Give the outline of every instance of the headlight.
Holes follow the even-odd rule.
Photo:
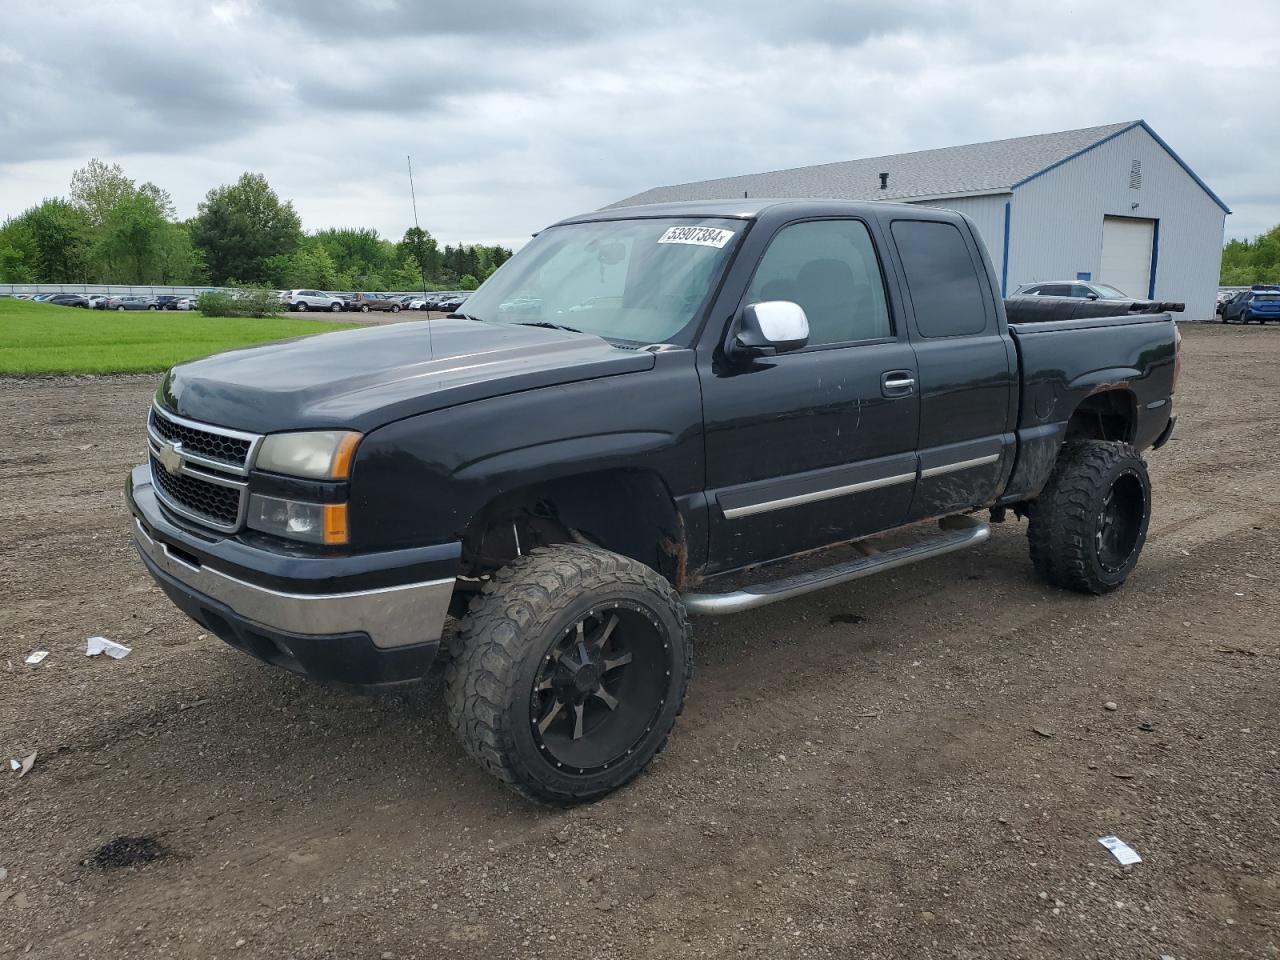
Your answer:
[[[286,499],[254,493],[250,495],[247,524],[252,529],[290,539],[331,545],[347,543],[347,504],[321,504]]]
[[[359,433],[344,431],[308,431],[268,435],[263,441],[256,457],[255,466],[260,469],[297,477],[321,480],[342,480],[349,476],[353,455],[361,437]]]

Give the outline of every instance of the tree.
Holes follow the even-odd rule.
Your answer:
[[[135,283],[157,282],[161,276],[166,227],[170,227],[154,199],[139,192],[116,203],[108,212],[97,237],[94,253],[100,275],[111,278],[114,282]]]
[[[91,242],[91,228],[83,211],[65,200],[55,198],[46,200],[22,214],[15,222],[22,225],[30,239],[33,258],[29,265],[37,282],[87,282]]]
[[[1257,283],[1280,283],[1280,224],[1251,241],[1232,240],[1224,246],[1220,278],[1220,284],[1232,286],[1241,286]]]
[[[267,282],[271,277],[271,261],[273,257],[291,254],[302,240],[301,221],[290,201],[281,202],[262,174],[244,173],[235,183],[210,190],[192,225],[192,240],[204,253],[212,281],[219,285],[232,277],[251,282]]]
[[[11,283],[32,283],[37,281],[38,250],[35,239],[27,225],[18,221],[10,220],[0,227],[0,282]]]
[[[421,277],[432,279],[439,275],[442,262],[440,251],[434,238],[426,231],[418,227],[413,227],[406,230],[402,240],[397,246],[397,253],[400,259],[410,257],[416,264]]]
[[[83,210],[91,226],[97,228],[104,224],[108,214],[119,202],[137,192],[133,181],[128,178],[119,164],[108,165],[95,158],[85,166],[73,172],[70,191],[70,199],[73,204]]]

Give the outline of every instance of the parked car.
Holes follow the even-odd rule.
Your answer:
[[[1008,325],[984,243],[970,219],[949,210],[879,202],[734,200],[595,211],[544,229],[468,299],[469,320],[435,320],[430,354],[417,326],[394,324],[238,350],[176,366],[162,381],[147,426],[151,454],[126,483],[135,543],[147,569],[177,606],[238,650],[303,675],[372,686],[422,678],[439,650],[447,610],[463,619],[452,636],[443,689],[449,722],[472,756],[523,795],[558,805],[594,800],[634,778],[664,745],[686,698],[691,660],[689,617],[747,610],[983,543],[1008,510],[1028,519],[1031,565],[1050,585],[1095,595],[1119,589],[1138,563],[1152,511],[1144,450],[1164,446],[1174,428],[1173,401],[1180,365],[1179,336],[1170,314],[1130,314],[1082,322]],[[921,535],[928,520],[941,520],[925,539],[835,559],[817,571],[761,566],[887,532]],[[511,322],[500,319],[501,303],[537,296],[539,312]],[[622,297],[611,304],[571,314],[586,299]],[[749,569],[755,584],[716,586]]]
[[[1010,322],[1039,322],[1112,316],[1123,312],[1142,313],[1183,312],[1186,304],[1129,297],[1117,288],[1103,283],[1079,281],[1043,281],[1020,286],[1004,303]]]
[[[142,296],[114,296],[106,299],[104,309],[122,311],[145,310],[159,310],[154,298]]]
[[[347,309],[362,312],[378,311],[398,313],[402,309],[399,300],[390,299],[381,294],[373,293],[357,293],[352,295]]]
[[[176,304],[182,298],[177,295],[158,295],[152,298],[156,304],[156,308],[162,310],[177,310]]]
[[[1221,314],[1221,321],[1225,323],[1236,322],[1245,323],[1256,321],[1261,325],[1270,320],[1280,320],[1280,288],[1261,288],[1242,291],[1224,305]]]
[[[91,309],[101,309],[104,302],[109,299],[108,295],[98,294],[92,294],[87,297]]]
[[[88,309],[90,305],[88,298],[79,294],[69,293],[53,294],[43,302],[50,303],[48,304]]]
[[[311,310],[320,310],[332,312],[341,312],[344,308],[343,300],[335,295],[312,289],[295,289],[284,292],[281,299],[282,304],[289,310],[304,312]]]
[[[438,301],[436,309],[448,313],[452,313],[460,309],[468,300],[468,295],[455,295]]]
[[[425,309],[426,299],[420,295],[410,299],[404,304],[405,309],[413,311],[419,311]]]
[[[173,309],[180,311],[193,311],[198,309],[198,298],[190,296],[184,296],[177,299]]]
[[[1110,285],[1096,282],[1075,280],[1073,281],[1053,281],[1025,284],[1016,289],[1013,296],[1043,296],[1066,297],[1085,299],[1126,300],[1133,299],[1129,295]]]

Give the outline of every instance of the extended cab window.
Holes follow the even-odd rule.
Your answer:
[[[982,333],[987,323],[986,305],[976,266],[961,231],[953,224],[936,221],[917,221],[899,220],[892,223],[892,233],[904,269],[919,332],[923,337],[947,337]]]
[[[891,337],[892,333],[880,269],[866,225],[856,220],[827,220],[793,224],[782,229],[771,242],[755,272],[745,300],[747,304],[773,300],[794,301],[804,309],[810,326],[809,345],[822,345]]]

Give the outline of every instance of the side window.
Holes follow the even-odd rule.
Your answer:
[[[1069,286],[1064,284],[1052,284],[1041,287],[1041,295],[1057,297],[1065,297],[1071,295]]]
[[[1031,296],[1042,295],[1042,287],[1038,286],[1033,286],[1023,291],[1020,295]]]
[[[782,229],[771,242],[755,272],[745,300],[746,304],[779,299],[795,302],[805,310],[810,328],[809,345],[835,344],[889,337],[893,336],[880,268],[867,227],[857,220],[825,220],[793,224]]]
[[[977,269],[961,232],[953,224],[936,221],[917,221],[899,220],[892,223],[892,233],[903,266],[919,332],[923,337],[949,337],[982,333],[987,324],[987,308]]]
[[[1070,296],[1083,299],[1089,297],[1093,291],[1089,288],[1083,285],[1075,284],[1077,285],[1072,285]]]

